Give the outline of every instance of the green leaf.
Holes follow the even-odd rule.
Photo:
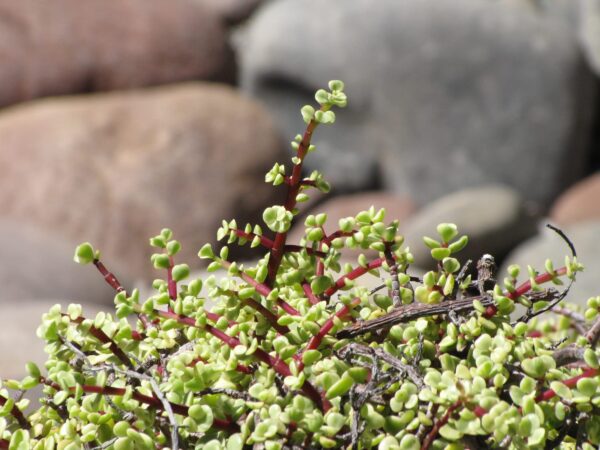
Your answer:
[[[311,285],[311,289],[315,295],[319,295],[324,292],[335,283],[333,281],[330,276],[319,276],[312,280]]]
[[[449,248],[436,248],[431,250],[431,256],[435,259],[439,261],[441,261],[446,258],[450,256],[451,252]]]
[[[190,272],[189,266],[186,264],[179,264],[174,266],[172,270],[172,274],[173,280],[177,282],[182,280],[188,277]]]
[[[345,86],[344,82],[339,80],[332,80],[328,82],[328,86],[331,91],[343,91]]]
[[[28,431],[21,429],[17,429],[12,435],[9,443],[8,450],[30,450],[30,443],[29,445],[30,440]]]
[[[178,253],[181,249],[181,245],[178,241],[174,240],[173,241],[169,241],[167,245],[166,244],[167,253],[169,256],[173,256]]]
[[[198,254],[199,258],[204,259],[213,259],[214,255],[211,244],[207,243],[200,250]]]
[[[423,237],[423,243],[424,241],[425,245],[431,249],[434,249],[442,247],[442,244],[438,241],[426,236]]]
[[[312,120],[315,114],[315,110],[312,106],[308,105],[306,105],[301,108],[301,114],[304,121],[307,124]]]
[[[75,262],[83,265],[88,264],[94,261],[95,257],[95,253],[93,248],[91,244],[87,242],[83,243],[76,247],[74,258]]]
[[[451,241],[458,234],[458,230],[456,225],[452,223],[442,223],[437,226],[437,231],[443,241],[447,243]]]
[[[157,253],[152,255],[152,261],[155,269],[168,269],[170,266],[170,259],[168,255],[166,254],[161,254]]]
[[[197,422],[198,426],[198,431],[203,432],[207,431],[211,428],[214,418],[212,410],[209,406],[205,405],[191,405],[188,411],[188,415]]]
[[[350,375],[344,374],[344,376],[329,388],[326,393],[326,397],[329,399],[345,395],[350,390],[354,383],[354,381]]]
[[[462,250],[468,243],[468,237],[464,234],[462,237],[448,246],[452,254],[456,253]]]

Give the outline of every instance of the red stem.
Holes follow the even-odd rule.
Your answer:
[[[313,292],[311,288],[309,283],[305,280],[302,284],[302,286],[303,290],[312,305],[316,304],[320,302],[320,300]]]
[[[0,439],[0,449],[4,450],[5,449],[9,450],[9,441],[2,439]]]
[[[102,274],[105,280],[117,293],[122,292],[126,291],[113,273],[107,270],[103,263],[99,259],[94,259],[93,263],[101,274]],[[148,327],[150,322],[144,314],[138,313],[138,316],[144,328]]]
[[[122,396],[126,394],[126,389],[117,387],[105,386],[81,385],[83,392],[114,396]],[[132,398],[139,402],[156,408],[160,410],[164,410],[164,406],[160,399],[154,396],[148,396],[133,390]],[[237,424],[229,420],[214,418],[213,425],[218,428],[230,431],[234,433],[240,430]],[[176,415],[188,416],[189,407],[185,405],[169,402],[169,404]],[[56,383],[42,378],[43,383],[57,390],[61,390],[61,387]],[[69,392],[75,392],[75,387],[70,387]]]
[[[593,377],[599,374],[599,369],[596,369],[587,367],[581,374],[561,382],[570,388],[574,387],[580,379]],[[542,401],[547,401],[557,395],[552,389],[548,389],[536,397],[535,401],[538,403]]]
[[[126,366],[131,369],[135,368],[134,367],[130,360],[123,350],[119,348],[117,344],[107,335],[100,329],[92,325],[89,330],[90,334],[104,344],[109,344],[109,348],[114,355]],[[72,323],[81,324],[84,320],[84,318],[80,316],[75,319],[70,319]],[[63,316],[69,317],[68,314],[62,313]]]
[[[20,427],[27,430],[32,429],[30,424],[23,414],[19,409],[15,403],[10,412],[15,419],[18,423]],[[4,406],[7,402],[7,399],[0,395],[0,406]]]
[[[345,286],[345,280],[353,280],[363,275],[369,271],[376,268],[380,267],[383,263],[385,259],[383,258],[377,258],[369,263],[366,267],[359,266],[347,274],[342,276],[336,281],[334,285],[325,291],[325,296],[330,297],[337,291]]]
[[[262,296],[266,297],[270,294],[272,290],[264,283],[260,283],[249,275],[242,271],[240,273],[240,277],[249,284],[254,287],[257,292]],[[300,313],[288,303],[280,298],[276,298],[276,304],[282,308],[286,312],[291,315],[300,315]]]
[[[253,299],[246,299],[241,301],[242,303],[254,309],[258,312],[262,314],[271,325],[279,334],[284,335],[289,332],[289,327],[280,325],[276,322],[278,321],[278,316],[276,315],[261,304]]]
[[[301,177],[303,162],[311,142],[312,135],[318,124],[313,118],[308,124],[297,150],[298,163],[294,165],[289,181],[286,199],[283,206],[290,212],[296,207],[296,199],[301,187]],[[283,257],[287,236],[287,232],[276,234],[270,254],[268,268],[267,285],[272,287],[274,282]]]
[[[527,280],[519,285],[513,292],[507,292],[503,295],[514,301],[520,296],[525,294],[530,291],[532,287],[531,280]],[[534,279],[536,284],[540,284],[545,283],[551,281],[555,277],[564,275],[568,272],[566,267],[562,267],[557,269],[553,275],[547,272],[537,275]],[[495,305],[491,305],[486,308],[485,316],[489,318],[495,315],[497,311],[497,307]]]
[[[273,357],[261,348],[257,348],[253,355],[258,359],[265,363],[272,368],[279,374],[284,377],[292,375],[288,365],[278,357]],[[306,381],[301,390],[323,411],[327,411],[331,406],[327,399],[317,391],[317,389]],[[203,327],[197,327],[204,329],[232,348],[242,344],[239,340],[210,325],[206,325]],[[172,312],[155,310],[155,313],[163,317],[177,320],[179,323],[194,327],[196,327],[196,321],[192,318],[178,315]]]
[[[174,266],[174,261],[172,257],[169,257],[169,266],[167,270],[167,283],[169,296],[171,300],[176,301],[177,299],[177,284],[172,275],[172,271]],[[168,308],[171,308],[170,304]]]
[[[107,270],[103,263],[99,259],[94,259],[93,264],[97,267],[98,271],[102,274],[105,280],[116,292],[120,292],[125,290],[121,284],[113,273]]]
[[[321,327],[318,333],[311,338],[305,348],[303,353],[309,350],[316,350],[320,345],[324,337],[330,332],[334,325],[334,317],[337,317],[341,319],[345,316],[350,312],[352,308],[360,304],[360,298],[355,298],[349,305],[345,305],[325,322]],[[299,367],[299,371],[303,370],[304,366],[300,357]]]
[[[540,274],[536,276],[534,280],[538,284],[545,283],[551,281],[555,277],[564,275],[568,272],[566,267],[560,267],[554,274],[546,273]],[[532,286],[531,285],[531,281],[527,280],[521,284],[516,288],[514,292],[511,292],[506,295],[509,299],[516,300],[520,296],[530,291]]]
[[[439,431],[449,420],[454,411],[459,408],[462,404],[462,400],[457,400],[453,405],[449,406],[444,415],[433,426],[431,430],[426,437],[421,447],[421,450],[428,450],[429,448],[436,438]]]
[[[308,247],[297,245],[286,245],[284,249],[285,252],[299,252],[303,250],[306,250],[308,254],[324,257],[327,255],[323,252],[316,251]],[[257,235],[253,233],[247,233],[244,231],[237,229],[231,229],[237,236],[249,240],[253,240]],[[270,251],[273,247],[274,241],[264,236],[260,236],[260,241],[262,246]]]

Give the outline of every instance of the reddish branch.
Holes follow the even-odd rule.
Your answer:
[[[595,346],[598,341],[600,337],[600,317],[598,317],[590,328],[585,335],[585,337],[590,344],[591,346]]]
[[[302,181],[301,177],[303,162],[309,148],[313,133],[318,125],[317,121],[313,119],[308,124],[298,147],[297,152],[298,163],[294,165],[289,181],[286,199],[283,205],[287,211],[292,211],[295,207],[297,202],[296,198],[299,193],[302,186]],[[272,287],[274,282],[284,254],[287,236],[287,232],[277,233],[270,251],[270,256],[268,266],[268,274],[266,284]]]
[[[325,336],[330,332],[334,325],[334,317],[341,319],[345,317],[356,306],[360,304],[360,298],[356,298],[347,305],[345,305],[325,322],[321,327],[318,333],[311,338],[305,348],[303,353],[309,350],[317,350]],[[301,360],[299,363],[299,371],[303,370],[304,365]]]
[[[428,450],[436,438],[440,430],[449,420],[454,411],[459,408],[462,404],[462,400],[457,400],[453,405],[449,406],[444,415],[436,422],[434,424],[431,430],[426,437],[421,447],[421,450]]]
[[[101,274],[102,274],[105,280],[117,293],[125,290],[116,277],[112,272],[108,271],[102,262],[98,259],[94,259],[93,263]]]
[[[21,428],[28,430],[32,427],[23,414],[19,409],[15,403],[11,409],[10,413],[15,419],[18,423]],[[2,396],[0,396],[0,406],[4,406],[8,400]]]
[[[107,335],[100,329],[92,325],[89,329],[89,333],[97,339],[104,344],[109,344],[109,348],[112,353],[126,366],[131,369],[134,369],[134,367],[130,360],[123,350]],[[78,317],[75,319],[70,319],[73,323],[80,324],[84,321],[84,317]],[[68,314],[61,314],[68,317]]]
[[[334,285],[325,291],[325,296],[330,297],[336,292],[340,289],[344,287],[346,280],[353,280],[363,275],[369,271],[380,267],[385,260],[384,258],[377,258],[369,263],[365,268],[361,266],[356,268],[347,274],[342,276],[336,281]]]
[[[87,393],[93,393],[112,396],[125,396],[127,389],[125,388],[106,386],[81,385],[82,390]],[[165,407],[159,398],[155,396],[148,396],[134,390],[132,393],[132,398],[139,402],[163,411]],[[236,423],[229,420],[214,418],[213,425],[218,428],[234,433],[239,431],[239,427]],[[168,402],[174,413],[184,416],[188,416],[189,406]],[[53,388],[58,391],[62,389],[59,384],[47,379],[41,378],[41,382]],[[75,392],[76,387],[70,387],[69,392]]]
[[[279,317],[257,301],[253,299],[249,298],[241,301],[244,305],[248,306],[261,314],[279,334],[284,335],[289,332],[289,328],[286,326],[279,325],[278,322]]]
[[[302,288],[310,303],[314,305],[320,302],[320,300],[313,292],[311,288],[309,283],[305,280],[302,284]]]
[[[248,240],[252,240],[258,236],[260,240],[260,244],[265,248],[269,250],[273,249],[274,241],[264,236],[259,236],[253,233],[248,233],[242,230],[236,229],[230,229],[239,237]],[[305,250],[308,254],[322,257],[326,257],[326,253],[319,251],[313,249],[308,247],[297,245],[286,245],[284,248],[284,252],[299,252]]]
[[[580,379],[586,378],[590,378],[596,376],[600,373],[599,369],[597,369],[586,367],[581,374],[564,381],[560,381],[569,388],[575,387],[577,383]],[[543,401],[547,401],[557,395],[555,391],[551,389],[548,389],[536,397],[535,400],[538,403]]]
[[[278,357],[272,356],[259,347],[252,355],[272,368],[281,376],[286,377],[292,375],[288,365]],[[305,382],[301,390],[323,411],[327,411],[331,406],[327,399],[313,386],[309,382]],[[206,325],[202,327],[198,327],[204,329],[211,334],[232,348],[243,344],[236,338],[228,335],[217,328],[210,325]],[[196,327],[196,321],[192,318],[178,315],[172,312],[155,310],[155,313],[165,318],[174,319],[180,323],[189,326]]]
[[[259,282],[244,272],[242,271],[239,276],[246,282],[255,288],[256,292],[265,297],[268,297],[272,290],[265,284]],[[282,308],[286,312],[291,315],[297,316],[301,314],[288,303],[280,298],[276,298],[276,304]]]
[[[173,277],[172,273],[174,265],[173,257],[169,257],[169,266],[167,270],[167,283],[169,298],[174,301],[177,300],[177,284]]]

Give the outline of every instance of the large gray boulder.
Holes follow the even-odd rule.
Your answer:
[[[589,62],[596,74],[600,74],[600,0],[580,0],[580,19],[581,23],[579,29],[579,34],[583,48]]]
[[[298,112],[299,105],[313,102],[313,91],[334,77],[346,81],[349,107],[338,115],[338,122],[331,129],[319,130],[314,141],[321,150],[308,164],[318,164],[337,188],[352,190],[360,183],[373,184],[374,166],[380,167],[383,185],[425,203],[460,188],[500,182],[515,187],[525,198],[546,205],[562,188],[581,174],[584,166],[594,81],[581,53],[575,32],[553,14],[543,14],[523,3],[474,0],[378,0],[376,8],[371,0],[279,0],[263,7],[238,39],[241,64],[241,85],[246,91],[266,102],[284,133],[291,138],[303,126]]]

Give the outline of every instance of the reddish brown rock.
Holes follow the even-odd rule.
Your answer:
[[[171,227],[184,248],[178,260],[198,265],[197,251],[205,242],[216,240],[216,230],[222,219],[260,220],[263,207],[274,202],[275,189],[264,182],[264,174],[280,156],[280,141],[267,114],[258,104],[238,94],[232,87],[213,84],[192,83],[123,93],[100,94],[92,96],[41,100],[0,112],[0,205],[3,215],[34,224],[77,241],[90,241],[104,253],[107,265],[118,262],[136,277],[156,277],[159,273],[153,270],[148,259],[153,250],[148,245],[148,238],[156,234],[164,227]]]
[[[373,206],[378,209],[381,208],[386,208],[386,221],[390,222],[394,220],[399,219],[401,223],[415,212],[416,208],[413,202],[405,196],[384,192],[373,191],[357,194],[347,195],[331,198],[318,205],[307,214],[327,213],[326,231],[330,233],[338,229],[338,223],[339,219],[351,216],[353,217],[361,211],[366,210]],[[304,235],[304,225],[303,221],[299,221],[290,232],[288,240],[289,243],[297,243]]]
[[[0,106],[44,96],[128,88],[199,79],[210,80],[232,80],[233,56],[227,42],[227,32],[220,16],[208,6],[193,0],[124,0],[116,1],[94,0],[55,0],[48,2],[33,0],[0,0]]]
[[[567,190],[555,201],[550,214],[551,220],[561,225],[568,225],[583,222],[590,220],[600,220],[600,172],[599,172],[577,183]]]

